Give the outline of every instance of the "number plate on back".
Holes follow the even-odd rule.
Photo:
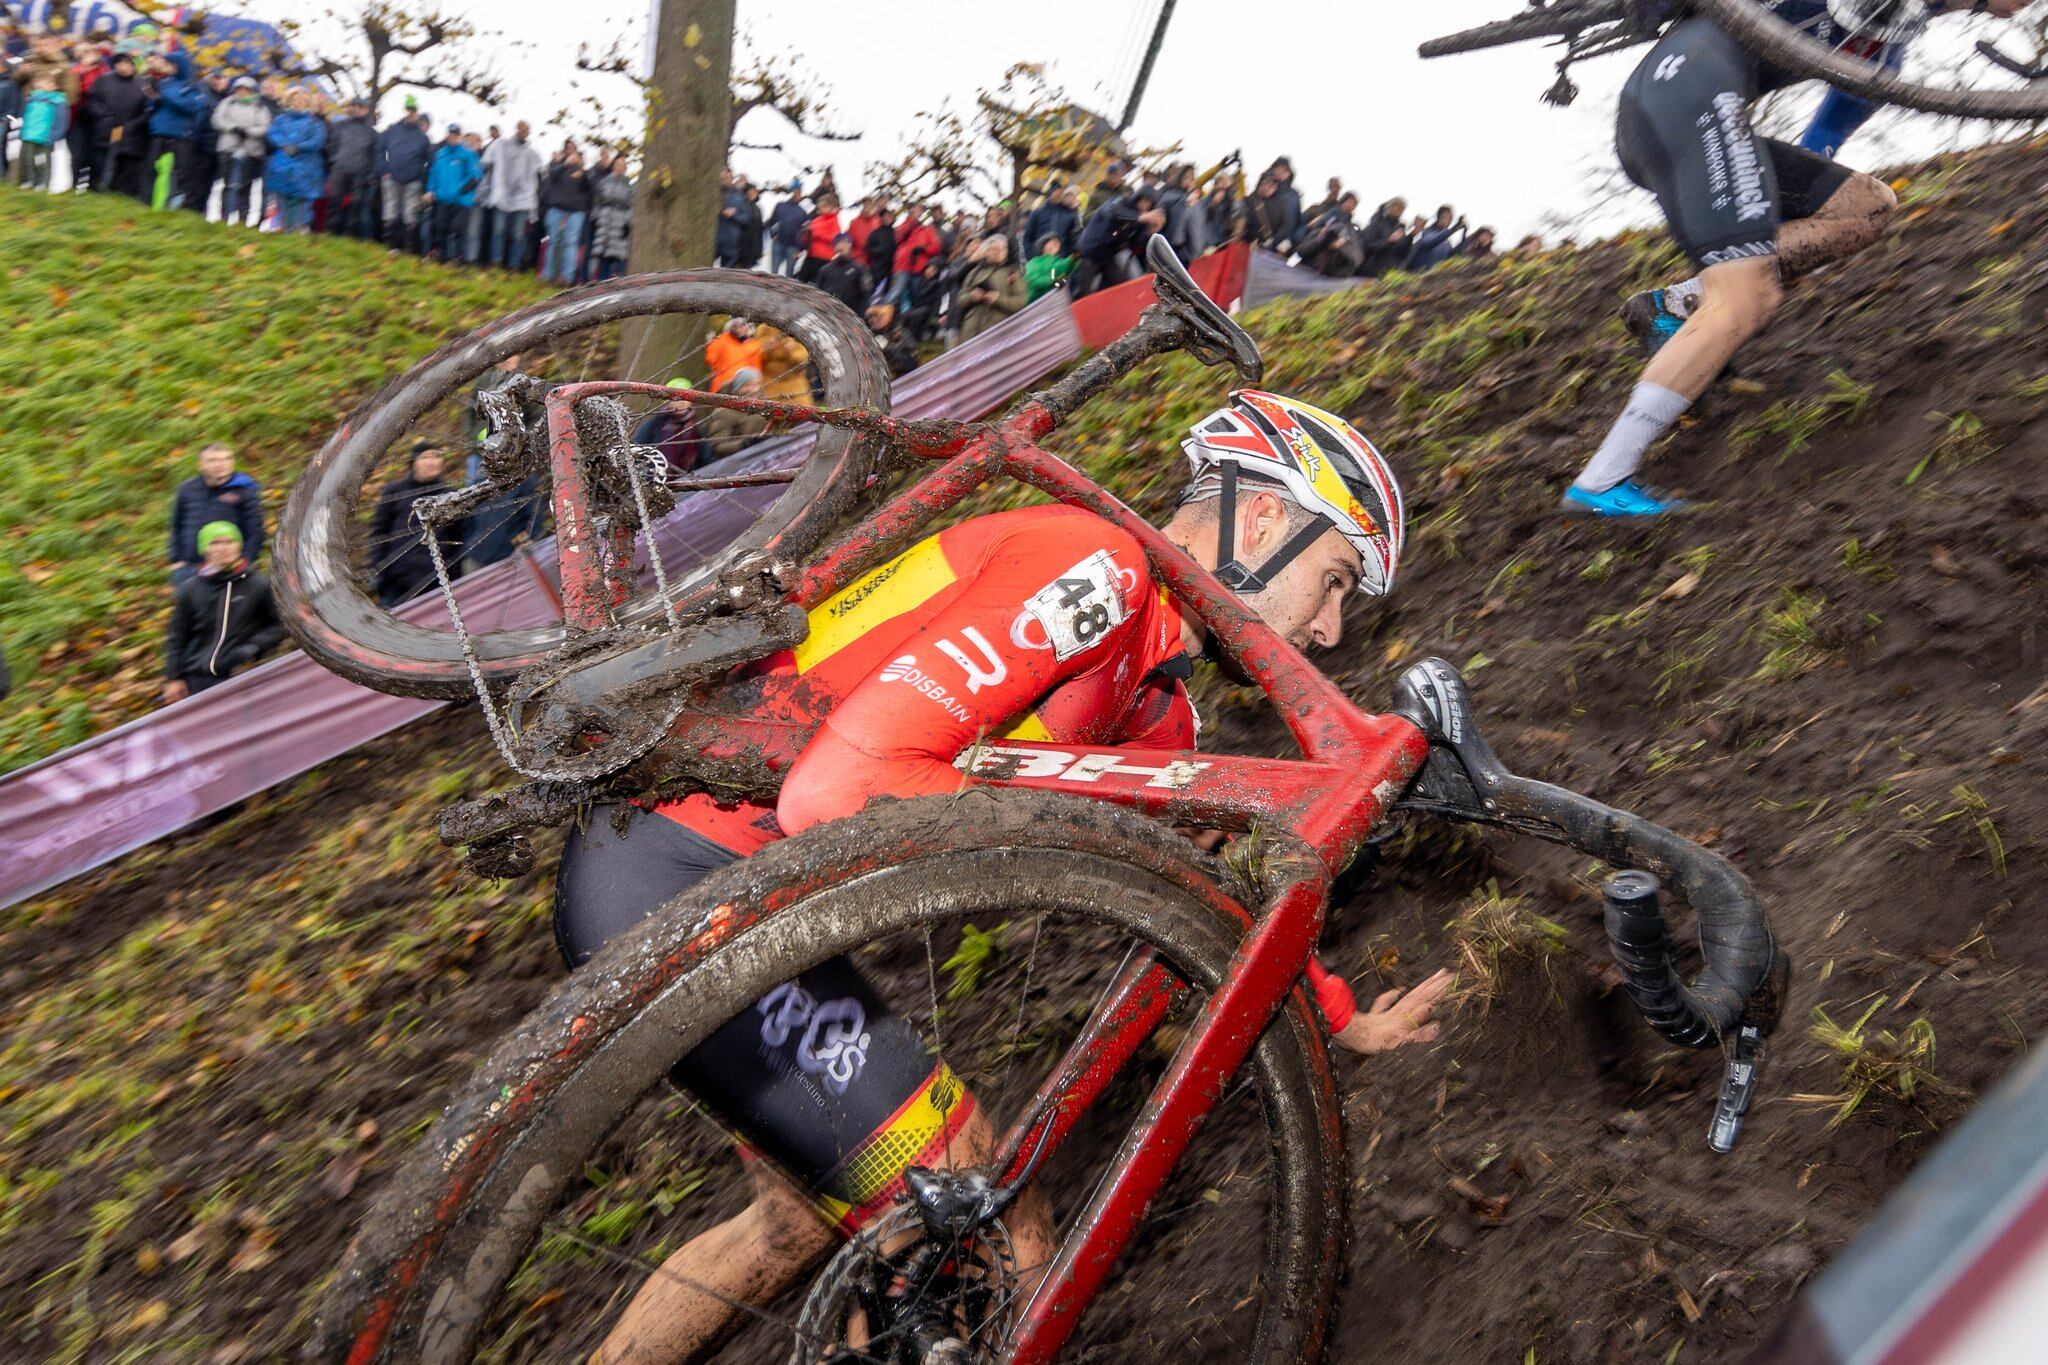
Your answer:
[[[1042,625],[1057,659],[1064,660],[1100,644],[1116,626],[1124,621],[1126,613],[1119,589],[1119,570],[1107,550],[1099,550],[1072,567],[1027,600],[1024,609]]]

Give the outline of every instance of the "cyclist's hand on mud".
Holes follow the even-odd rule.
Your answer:
[[[165,683],[162,692],[162,698],[165,704],[171,704],[185,699],[189,694],[189,689],[186,683],[181,680],[172,680]]]
[[[1455,979],[1446,968],[1407,990],[1390,990],[1377,997],[1368,1010],[1359,1011],[1333,1039],[1347,1050],[1363,1055],[1389,1051],[1403,1045],[1431,1042],[1439,1036],[1440,1026],[1430,1020],[1431,1013],[1449,991]]]

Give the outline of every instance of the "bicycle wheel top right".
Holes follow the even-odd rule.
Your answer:
[[[1689,0],[1695,12],[1710,18],[1765,62],[1806,79],[1822,80],[1845,92],[1879,103],[1940,115],[1995,120],[2027,120],[2048,116],[2048,78],[2028,80],[1972,46],[1973,42],[2002,44],[2010,58],[2039,67],[2043,60],[2043,5],[2036,3],[2010,21],[1984,15],[1966,16],[1929,27],[1913,39],[1903,70],[1888,70],[1879,51],[1861,57],[1889,34],[1913,35],[1915,16],[1927,8],[1916,0],[1834,0],[1826,7],[1845,40],[1824,41],[1780,16],[1767,0]]]

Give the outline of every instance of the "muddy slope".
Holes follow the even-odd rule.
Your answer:
[[[1333,915],[1328,957],[1371,989],[1461,962],[1471,995],[1442,1044],[1368,1064],[1342,1063],[1356,1171],[1342,1360],[1738,1360],[1795,1290],[2048,1020],[2048,860],[2043,860],[2048,404],[2048,151],[2010,148],[1906,171],[1904,222],[1862,261],[1809,282],[1659,459],[1657,477],[1711,503],[1654,529],[1591,526],[1552,515],[1558,491],[1633,379],[1614,303],[1673,268],[1661,244],[1640,238],[1481,272],[1452,270],[1254,317],[1278,386],[1320,396],[1361,422],[1405,472],[1415,522],[1397,596],[1359,612],[1331,668],[1371,705],[1406,659],[1437,652],[1466,670],[1493,742],[1510,764],[1659,818],[1737,860],[1761,886],[1801,973],[1742,1148],[1716,1159],[1703,1143],[1717,1063],[1664,1048],[1629,1015],[1600,966],[1596,870],[1536,845],[1402,829]],[[0,1304],[25,1357],[93,1359],[267,1359],[291,1341],[368,1198],[486,1043],[540,997],[555,973],[543,875],[505,886],[466,883],[431,838],[439,805],[503,780],[471,713],[456,712],[369,747],[234,815],[10,914],[0,928]],[[1076,427],[1069,449],[1139,502],[1162,496],[1173,439],[1219,392],[1214,377],[1177,365]],[[1278,726],[1211,687],[1208,732],[1222,748],[1272,747]]]

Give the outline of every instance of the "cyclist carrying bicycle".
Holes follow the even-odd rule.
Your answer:
[[[1655,192],[1673,234],[1700,271],[1681,283],[1637,294],[1623,308],[1624,321],[1649,352],[1650,362],[1600,447],[1563,496],[1565,511],[1606,516],[1653,517],[1682,505],[1646,490],[1634,480],[1649,448],[1665,435],[1744,344],[1767,325],[1779,305],[1785,281],[1865,249],[1881,235],[1896,209],[1896,198],[1885,183],[1797,146],[1755,134],[1747,111],[1757,98],[1801,79],[1755,56],[1714,20],[1698,15],[1675,23],[1639,64],[1623,88],[1618,110],[1617,151],[1631,181]],[[1841,48],[1891,41],[1897,0],[1757,0],[1782,21]],[[1937,0],[1927,8],[2013,15],[2027,0]]]
[[[986,737],[1192,747],[1198,725],[1184,682],[1208,643],[1203,628],[1154,581],[1142,550],[1128,534],[1087,512],[1056,504],[982,516],[937,534],[878,567],[814,609],[804,643],[755,667],[739,686],[759,712],[819,722],[773,805],[693,795],[658,806],[600,809],[569,839],[558,880],[554,926],[566,959],[577,964],[705,876],[777,839],[856,811],[872,799],[949,793],[962,785],[955,761]],[[604,1362],[681,1360],[721,1338],[744,1309],[769,1304],[846,1234],[894,1201],[906,1165],[987,1162],[997,1127],[916,1031],[841,957],[797,977],[727,1023],[671,1073],[740,1137],[755,1174],[752,1206],[683,1246],[642,1287],[599,1352]],[[1243,389],[1183,441],[1193,478],[1163,531],[1295,646],[1335,646],[1347,593],[1384,594],[1393,583],[1404,536],[1403,501],[1392,471],[1371,444],[1343,420],[1291,398]],[[1445,972],[1356,1011],[1347,985],[1310,964],[1316,996],[1339,1044],[1365,1054],[1436,1036],[1428,1014],[1451,983]],[[1053,1246],[1048,1210],[1028,1191],[1010,1220],[1021,1265],[1042,1264]]]

